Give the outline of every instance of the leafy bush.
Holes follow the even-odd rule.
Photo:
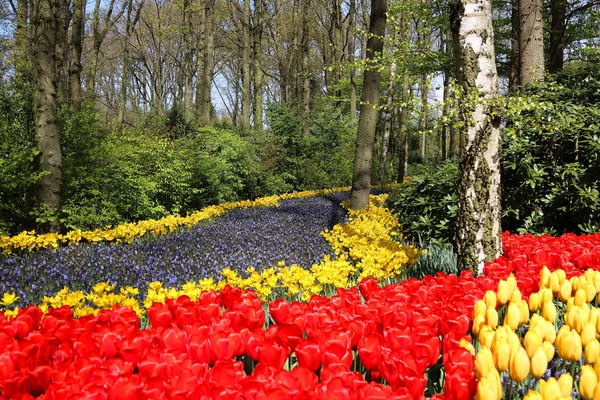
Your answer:
[[[435,276],[439,273],[451,274],[458,275],[457,262],[457,257],[451,244],[438,242],[439,241],[432,240],[426,247],[425,245],[426,252],[420,256],[416,264],[408,270],[408,277],[420,279],[427,275]]]
[[[457,199],[456,194],[458,174],[457,164],[447,161],[437,168],[429,167],[424,174],[414,176],[410,184],[404,185],[389,197],[387,205],[394,209],[401,225],[401,231],[408,240],[415,243],[426,243],[434,238],[444,242],[451,241],[453,238],[457,207]]]

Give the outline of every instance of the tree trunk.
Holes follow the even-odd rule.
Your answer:
[[[544,56],[543,33],[542,10],[542,0],[519,0],[519,23],[520,27],[519,38],[520,43],[519,47],[520,51],[519,57],[520,61],[520,82],[522,85],[529,84],[534,82],[543,81],[544,75]]]
[[[29,0],[18,0],[17,5],[17,14],[15,38],[16,42],[16,54],[15,65],[17,74],[23,77],[27,69],[28,53],[28,28],[29,6]]]
[[[183,53],[183,62],[182,66],[183,78],[183,110],[184,116],[187,121],[193,120],[194,115],[193,92],[193,82],[194,70],[193,59],[196,52],[196,47],[192,38],[195,29],[194,25],[191,0],[184,0],[183,5],[183,36],[182,41],[184,46]]]
[[[255,0],[255,6],[253,19],[254,23],[253,40],[254,38],[254,58],[253,62],[254,94],[253,108],[254,124],[254,129],[261,132],[263,128],[263,117],[262,119],[263,109],[262,105],[263,101],[263,91],[262,58],[261,60],[262,53],[263,5],[261,0]]]
[[[70,90],[71,102],[73,109],[78,110],[81,108],[83,97],[81,82],[82,62],[82,44],[84,33],[86,0],[73,0],[73,16],[71,32],[71,61],[69,73],[70,75]]]
[[[475,275],[482,275],[484,262],[493,260],[501,254],[500,155],[500,146],[501,142],[500,119],[493,108],[492,101],[498,94],[498,84],[493,35],[491,1],[464,0],[452,2],[452,28],[458,34],[459,40],[458,67],[461,71],[462,79],[460,83],[464,93],[459,98],[463,135],[460,162],[456,243],[459,270],[471,269]],[[477,96],[476,102],[471,98]]]
[[[551,0],[551,24],[549,56],[549,67],[548,69],[550,73],[556,73],[562,70],[564,61],[564,38],[566,26],[566,7],[567,3],[566,0]]]
[[[405,70],[403,79],[402,92],[402,101],[403,103],[400,118],[399,141],[399,158],[397,178],[397,183],[402,183],[406,174],[408,166],[408,147],[409,143],[408,138],[408,128],[409,106],[410,95],[409,91],[410,85],[410,77],[407,70]]]
[[[214,61],[214,37],[213,33],[214,19],[214,10],[215,0],[205,0],[205,21],[204,25],[205,33],[205,39],[206,45],[204,49],[204,54],[203,85],[205,89],[204,99],[204,103],[201,114],[201,119],[205,124],[209,124],[212,118],[212,90]]]
[[[382,138],[382,145],[380,162],[379,166],[378,185],[383,185],[385,181],[385,175],[387,167],[387,163],[388,147],[391,129],[392,119],[395,107],[394,102],[395,82],[396,76],[397,64],[394,60],[390,67],[390,75],[387,90],[386,119],[385,118],[384,130]]]
[[[311,5],[309,0],[303,0],[302,11],[302,38],[301,42],[302,62],[301,64],[302,68],[302,73],[301,75],[303,79],[302,86],[302,107],[303,129],[303,135],[305,138],[309,136],[310,104],[310,78],[308,65],[309,57],[309,40],[308,11]]]
[[[356,0],[350,0],[349,11],[348,16],[349,20],[348,33],[348,59],[350,66],[350,113],[352,120],[356,119],[357,103],[356,70],[354,66],[355,56],[355,29],[356,21],[355,23],[356,13]]]
[[[250,64],[250,31],[249,27],[250,19],[250,0],[244,0],[243,15],[243,20],[241,25],[242,33],[241,31],[242,39],[242,86],[243,84],[242,93],[242,127],[246,130],[250,128],[251,103]]]
[[[56,53],[55,57],[56,69],[57,99],[60,104],[67,103],[69,95],[68,91],[69,73],[67,56],[68,52],[68,31],[71,19],[70,0],[59,0],[57,10],[56,27],[57,31],[56,36]]]
[[[441,159],[446,161],[447,157],[447,141],[449,128],[450,124],[448,119],[450,112],[450,76],[448,72],[444,73],[443,90],[443,122],[441,125]]]
[[[351,198],[351,209],[361,209],[368,205],[371,181],[371,170],[373,147],[378,115],[378,110],[380,90],[380,81],[381,77],[378,68],[383,48],[383,40],[385,35],[386,21],[387,0],[371,0],[371,14],[369,28],[369,37],[367,45],[366,66],[364,72],[364,80],[363,93],[361,99],[360,114],[353,171]]]
[[[53,214],[57,214],[60,208],[61,184],[61,165],[62,161],[57,118],[56,64],[54,59],[56,55],[56,41],[57,31],[55,14],[59,5],[53,0],[40,0],[39,5],[37,23],[35,80],[36,92],[36,140],[38,149],[40,153],[40,168],[44,173],[40,179],[39,196],[40,205],[45,208]],[[42,230],[57,231],[59,222],[56,220],[43,227]]]
[[[425,74],[422,78],[420,86],[421,86],[421,113],[420,118],[421,140],[421,162],[425,162],[426,144],[426,132],[428,125],[427,121],[428,115],[428,82],[427,77]]]
[[[509,86],[509,91],[513,93],[517,91],[521,83],[520,82],[520,41],[519,37],[520,33],[519,16],[519,0],[511,0],[511,54],[510,63]]]

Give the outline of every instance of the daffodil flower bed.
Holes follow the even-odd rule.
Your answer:
[[[158,220],[146,220],[123,224],[113,228],[99,229],[91,231],[72,230],[64,234],[53,233],[37,234],[33,231],[25,231],[13,236],[0,235],[0,251],[10,253],[16,250],[31,251],[48,248],[57,248],[62,245],[74,245],[81,242],[96,243],[100,242],[115,243],[125,242],[130,243],[136,239],[149,235],[159,236],[176,231],[180,228],[188,228],[199,223],[224,214],[233,210],[260,207],[277,207],[281,201],[292,199],[300,199],[318,196],[326,196],[331,194],[350,191],[350,187],[336,188],[288,193],[279,195],[275,195],[259,198],[255,200],[246,200],[210,206],[186,216],[170,215]],[[396,185],[386,185],[385,188],[390,189]]]

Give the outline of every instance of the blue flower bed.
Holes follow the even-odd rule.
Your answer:
[[[344,221],[347,215],[339,203],[349,198],[349,193],[341,193],[323,197],[299,199],[283,201],[278,208],[257,208],[233,211],[209,223],[175,234],[137,241],[131,244],[110,245],[104,244],[83,244],[51,250],[44,250],[20,256],[0,256],[0,293],[15,291],[20,298],[19,304],[39,304],[44,296],[53,295],[65,286],[73,290],[88,290],[96,283],[107,280],[120,286],[130,285],[138,288],[143,299],[149,281],[160,281],[171,287],[207,277],[218,278],[221,270],[226,267],[238,270],[252,266],[259,270],[275,265],[279,260],[285,260],[288,265],[293,264],[309,267],[327,254],[333,254],[329,245],[320,234],[324,230]]]

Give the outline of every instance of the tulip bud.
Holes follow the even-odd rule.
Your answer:
[[[596,326],[598,319],[598,318],[600,315],[600,310],[597,308],[593,307],[590,311],[589,322]]]
[[[593,277],[593,283],[595,287],[597,292],[599,292],[600,290],[600,273],[599,273],[596,271]]]
[[[549,281],[549,286],[552,292],[555,294],[559,291],[560,287],[560,284],[558,276],[555,271],[550,274]]]
[[[517,350],[521,345],[521,339],[515,332],[511,331],[508,337],[508,340],[509,346],[511,350],[511,354]],[[508,331],[509,330],[511,328],[507,327]]]
[[[515,303],[510,303],[508,306],[504,321],[504,325],[510,327],[514,332],[517,328],[521,319],[520,311],[518,305]]]
[[[531,374],[535,379],[540,379],[546,371],[548,367],[548,360],[544,351],[543,347],[539,347],[536,351],[531,359]]]
[[[523,400],[544,400],[541,395],[541,394],[535,391],[531,390],[529,390],[527,394],[524,396]]]
[[[498,396],[498,392],[497,383],[494,377],[490,376],[489,378],[485,377],[480,379],[477,386],[477,390],[476,399],[479,400],[501,400]]]
[[[571,282],[574,292],[575,291],[580,288],[579,281],[579,277],[572,277],[568,280]]]
[[[548,362],[550,362],[553,358],[555,354],[555,349],[553,345],[550,342],[546,341],[545,341],[542,346],[543,349],[546,355]]]
[[[598,382],[598,380],[593,368],[588,365],[583,365],[581,369],[579,384],[579,389],[580,395],[584,398],[589,399],[594,396],[594,392]]]
[[[487,307],[493,307],[495,308],[497,304],[497,298],[496,293],[491,290],[487,290],[485,294],[483,299]]]
[[[498,313],[495,308],[489,307],[486,309],[485,318],[485,324],[489,326],[493,329],[497,328],[498,322]]]
[[[513,291],[517,289],[517,284],[515,276],[511,273],[507,278],[506,281],[508,285],[509,293],[509,299],[512,294]]]
[[[527,323],[529,320],[529,308],[526,301],[525,300],[521,300],[518,304],[519,309],[521,317],[520,319],[520,323],[521,325]]]
[[[552,301],[553,299],[553,295],[551,290],[549,289],[544,289],[542,293],[541,304],[543,304],[549,301]]]
[[[567,281],[564,281],[560,287],[559,291],[558,296],[561,301],[565,302],[571,297],[572,293],[572,287],[571,282]]]
[[[475,317],[474,317],[472,330],[474,334],[478,335],[482,327],[485,326],[485,316],[484,314],[480,314]]]
[[[597,377],[600,382],[600,362],[596,362],[595,364],[594,362],[594,367],[593,367]]]
[[[524,346],[526,351],[529,358],[532,358],[535,352],[538,348],[542,346],[542,339],[538,333],[530,329],[525,335],[524,340]]]
[[[532,293],[529,298],[529,308],[531,312],[533,312],[537,311],[540,307],[540,301],[541,301],[539,293]]]
[[[475,359],[475,364],[476,374],[479,379],[487,376],[490,371],[495,368],[494,363],[493,357],[492,353],[490,349],[486,347],[482,347],[478,352]]]
[[[586,302],[591,303],[596,296],[597,292],[595,287],[592,283],[588,282],[584,287],[584,290],[586,294]]]
[[[585,345],[585,350],[584,354],[586,362],[589,364],[593,364],[597,362],[600,358],[600,342],[596,339],[595,338],[591,340]]]
[[[540,379],[540,386],[542,398],[545,400],[548,399],[552,399],[554,400],[559,398],[561,394],[560,386],[555,378],[551,377],[546,381]]]
[[[544,320],[545,322],[544,331],[544,335],[545,339],[551,343],[554,343],[556,338],[556,333],[555,328],[553,324],[549,322]]]
[[[573,331],[566,332],[562,335],[559,334],[557,338],[557,350],[560,357],[568,361],[579,361],[582,355],[582,349],[581,338],[577,332],[573,330]]]
[[[567,310],[569,310],[575,307],[575,303],[574,302],[575,298],[573,297],[572,297],[568,299],[567,304]]]
[[[575,294],[575,299],[574,301],[575,305],[580,306],[586,303],[586,294],[584,290],[580,288],[580,289],[577,290]]]
[[[566,273],[564,270],[560,269],[559,269],[555,271],[555,273],[558,277],[560,285],[561,284],[566,280]]]
[[[486,347],[491,348],[493,340],[495,336],[495,333],[490,326],[484,325],[481,329],[479,333],[478,338],[481,344]]]
[[[540,273],[540,287],[548,287],[549,281],[550,272],[548,268],[545,266],[544,265]]]
[[[556,308],[552,301],[548,301],[543,304],[542,311],[542,316],[547,320],[554,324],[556,320]]]
[[[473,310],[473,318],[477,317],[479,315],[484,315],[487,307],[485,302],[483,300],[479,300],[475,302]]]
[[[512,293],[510,300],[511,303],[519,303],[522,299],[522,295],[519,289],[515,289]]]
[[[581,341],[584,346],[588,344],[591,340],[596,338],[596,331],[595,326],[590,323],[587,323],[583,328],[581,332]]]
[[[573,379],[569,372],[562,374],[558,379],[558,383],[560,390],[560,396],[565,397],[570,397],[572,393],[573,389]]]
[[[497,299],[499,304],[502,305],[506,304],[509,298],[509,291],[508,284],[505,280],[501,280],[498,284],[498,288]]]
[[[519,347],[516,352],[512,353],[510,359],[510,365],[509,372],[511,377],[514,381],[519,383],[523,381],[528,374],[530,369],[530,361],[524,348]]]
[[[493,352],[493,357],[496,368],[499,372],[504,372],[508,368],[510,359],[511,351],[507,341],[496,345]]]

